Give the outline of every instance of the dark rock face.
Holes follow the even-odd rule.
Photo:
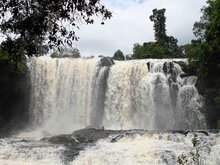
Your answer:
[[[55,144],[73,145],[75,146],[84,144],[84,146],[88,145],[89,144],[93,144],[98,141],[98,140],[103,139],[110,137],[110,142],[114,143],[115,142],[124,137],[131,136],[139,134],[142,135],[146,133],[152,134],[159,133],[175,133],[182,134],[186,136],[187,134],[192,132],[197,133],[202,133],[206,135],[207,136],[209,136],[209,133],[205,130],[192,131],[190,130],[175,130],[161,131],[157,131],[137,130],[108,130],[89,128],[84,128],[86,129],[77,130],[72,133],[73,134],[59,135],[55,136],[41,139],[43,141],[49,142]],[[209,132],[219,132],[219,130],[209,130]]]
[[[1,61],[0,64],[0,137],[8,136],[14,131],[18,131],[27,124],[28,118],[28,113],[30,93],[29,94],[30,88],[30,80],[29,73],[25,73],[19,74],[14,72],[9,68],[8,64]]]
[[[114,62],[112,58],[108,57],[102,57],[100,60],[99,64],[101,67],[106,66],[110,66],[114,64]]]
[[[182,68],[183,72],[188,73],[188,68],[187,64],[183,61],[174,61],[174,63],[176,63]]]
[[[195,74],[191,73],[183,73],[179,76],[182,78],[189,77],[189,76],[193,76]]]
[[[184,73],[179,76],[182,78],[191,76],[196,75],[196,71],[192,68],[186,63],[183,61],[174,61],[174,63],[177,63],[181,68]]]
[[[57,144],[71,144],[76,145],[84,143],[93,143],[100,139],[102,139],[106,138],[110,135],[122,132],[120,131],[105,130],[101,129],[87,128],[85,129],[77,130],[72,133],[73,134],[61,135],[55,136],[48,138],[44,138],[41,140]]]
[[[150,71],[150,62],[145,63],[147,64],[148,71]]]
[[[64,145],[66,148],[66,150],[64,154],[66,158],[65,159],[64,161],[68,164],[70,162],[74,160],[74,159],[79,153],[82,150],[86,147],[88,146],[95,145],[95,141],[96,142],[100,139],[104,139],[110,136],[111,135],[118,134],[123,131],[115,131],[99,129],[89,128],[85,128],[87,129],[83,129],[75,131],[71,134],[54,136],[49,138],[44,138],[40,140],[44,141],[49,142],[56,145]]]
[[[165,74],[173,74],[174,73],[173,68],[174,70],[174,64],[171,62],[165,62],[163,66],[163,70]]]
[[[205,85],[206,87],[205,83],[205,79],[200,77],[200,79],[199,77],[195,85],[200,95],[204,95],[205,93]]]
[[[217,129],[220,129],[220,119],[218,119],[217,124]]]

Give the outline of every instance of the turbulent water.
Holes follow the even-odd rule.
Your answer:
[[[207,136],[201,133],[193,134],[195,133],[190,133],[186,135],[175,133],[176,134],[164,133],[144,133],[142,134],[134,134],[127,136],[121,138],[115,142],[110,138],[98,141],[95,146],[89,147],[85,150],[81,152],[79,156],[71,163],[74,165],[82,165],[99,164],[112,165],[112,164],[123,165],[174,165],[178,164],[178,159],[188,162],[183,165],[193,164],[198,165],[220,165],[220,139],[219,134],[211,134]],[[193,139],[198,140],[198,147],[193,147],[192,141]],[[200,156],[194,156],[197,152]],[[199,136],[196,139],[195,136]],[[186,158],[182,157],[186,156]]]
[[[85,138],[83,142],[79,142],[82,138],[83,133],[78,136],[70,135],[67,139],[65,136],[57,137],[50,141],[40,140],[42,141],[12,139],[14,138],[0,140],[0,165],[47,165],[45,164],[55,165],[114,165],[178,165],[178,160],[187,161],[184,165],[190,165],[188,164],[197,165],[220,165],[220,133],[195,132],[183,133],[158,133],[139,131],[122,132],[118,133],[114,133],[108,137],[97,141],[93,141],[90,136],[85,137],[90,140],[87,142]],[[197,146],[193,147],[192,140],[197,140]],[[103,134],[101,130],[94,132],[96,134]],[[195,156],[197,152],[199,154]]]
[[[151,59],[145,60],[119,61],[113,61],[108,58],[78,59],[62,58],[54,59],[47,57],[29,58],[28,64],[30,71],[32,88],[29,115],[30,122],[27,130],[10,138],[0,139],[0,164],[7,165],[58,164],[77,165],[81,164],[85,165],[95,164],[100,165],[104,164],[133,165],[137,164],[154,165],[173,165],[177,164],[177,160],[182,156],[186,155],[189,162],[193,160],[193,153],[199,152],[199,160],[204,164],[211,165],[220,164],[220,133],[202,132],[173,133],[167,130],[191,130],[206,129],[206,125],[205,118],[201,111],[203,104],[202,98],[195,87],[197,77],[187,75],[186,71],[187,61],[183,59],[178,59],[155,60]],[[84,131],[71,134],[72,132],[84,128],[101,128],[106,130],[101,130],[85,129]],[[199,146],[193,147],[192,139],[198,140]],[[70,135],[53,136],[53,135],[68,134]],[[110,129],[119,131],[104,131]],[[154,132],[148,130],[158,130]],[[52,136],[52,138],[42,138]]]

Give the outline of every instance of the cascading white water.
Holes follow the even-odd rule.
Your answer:
[[[51,134],[68,133],[88,126],[95,127],[100,127],[104,126],[107,129],[140,129],[157,130],[180,129],[192,129],[205,128],[205,121],[203,116],[198,109],[201,107],[201,99],[195,87],[196,77],[192,76],[184,78],[179,77],[183,72],[177,60],[144,60],[124,61],[122,62],[116,61],[114,65],[107,65],[100,59],[72,59],[68,58],[60,59],[54,59],[47,57],[41,57],[37,58],[32,58],[30,66],[32,82],[32,100],[30,110],[32,116],[33,126],[39,126],[42,130]],[[186,63],[185,59],[179,61]]]
[[[71,165],[126,165],[178,165],[177,160],[183,155],[188,162],[186,165],[192,165],[196,164],[203,165],[220,165],[220,133],[215,133],[203,131],[203,132],[174,133],[164,132],[158,133],[139,131],[130,131],[130,133],[124,133],[112,135],[107,138],[101,139],[92,145],[88,145],[87,147],[80,151],[79,155],[72,160],[68,160],[69,154],[65,154],[65,152],[73,152],[62,145],[57,145],[40,141],[33,141],[9,138],[11,139],[0,139],[0,165],[7,165],[64,165],[62,164]],[[193,146],[193,138],[199,142],[197,147]],[[198,151],[199,156],[194,154]],[[194,159],[198,158],[199,163]],[[72,150],[74,150],[73,146]]]
[[[33,58],[31,66],[32,94],[32,98],[30,110],[30,114],[35,125],[41,125],[44,130],[53,134],[64,133],[69,133],[76,129],[82,128],[86,126],[90,123],[90,116],[92,97],[93,83],[95,75],[96,69],[97,60],[73,59],[53,59],[46,57],[41,57],[37,58]]]
[[[173,62],[173,60],[143,60],[139,61],[117,62],[110,70],[108,81],[108,86],[106,94],[105,109],[105,115],[102,123],[106,128],[115,129],[146,129],[150,130],[154,129],[158,130],[179,129],[187,129],[194,128],[192,129],[205,128],[205,123],[203,115],[198,110],[201,105],[201,99],[195,87],[196,77],[192,76],[184,78],[179,77],[183,72],[178,63]]]
[[[53,59],[48,57],[30,58],[29,61],[32,89],[30,112],[31,131],[22,133],[9,138],[0,139],[0,164],[9,165],[13,164],[17,165],[50,164],[54,165],[67,164],[79,165],[94,164],[101,165],[105,164],[150,165],[176,165],[178,159],[181,155],[185,155],[189,163],[193,163],[193,158],[192,154],[197,152],[193,146],[192,140],[196,135],[199,141],[198,151],[200,156],[199,159],[203,164],[212,165],[216,165],[220,163],[219,155],[220,153],[220,132],[200,131],[195,133],[186,131],[178,132],[161,131],[159,130],[178,129],[195,129],[206,128],[205,120],[202,114],[199,110],[202,105],[202,99],[195,87],[197,79],[195,76],[191,76],[185,77],[181,66],[186,64],[186,60],[154,60],[150,59],[144,60],[122,61],[113,63],[109,58],[95,59],[72,59],[68,58],[60,59]],[[78,137],[74,134],[57,136],[40,140],[37,138],[44,136],[51,136],[56,134],[69,133],[85,127],[93,127],[100,128],[103,126],[107,129],[137,129],[158,130],[157,132],[140,130],[119,131],[99,130],[94,131],[86,129],[78,131]],[[98,135],[98,141],[89,141]],[[87,131],[87,136],[83,135]]]
[[[220,165],[220,160],[219,156],[220,152],[220,138],[219,134],[215,134],[209,133],[209,136],[202,133],[189,133],[186,135],[175,133],[176,134],[166,133],[145,133],[143,134],[136,134],[129,136],[125,136],[117,141],[112,143],[112,137],[98,141],[95,146],[88,147],[83,151],[81,151],[79,156],[72,162],[72,165],[88,165],[92,164],[103,165],[144,165],[182,165],[178,163],[178,157],[182,160],[188,161],[181,164],[184,165]],[[198,142],[198,147],[193,147],[192,138],[193,140],[196,134]],[[197,152],[200,155],[196,155]]]

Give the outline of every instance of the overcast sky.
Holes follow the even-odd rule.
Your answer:
[[[81,25],[79,31],[77,31],[77,35],[80,37],[79,41],[75,44],[79,49],[82,56],[101,55],[112,56],[116,50],[120,49],[126,54],[132,54],[133,43],[138,43],[142,44],[143,42],[154,41],[153,21],[152,23],[149,19],[149,17],[152,13],[152,10],[155,8],[161,9],[162,8],[166,8],[165,16],[167,17],[166,26],[167,24],[167,34],[175,37],[179,40],[178,44],[185,44],[190,42],[194,37],[192,31],[193,25],[195,21],[198,21],[201,15],[200,9],[205,5],[205,0],[100,0],[109,9],[113,12],[113,17],[109,20],[105,22],[105,25],[100,25],[100,21],[98,21],[92,25]]]

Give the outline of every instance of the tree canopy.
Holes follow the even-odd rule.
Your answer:
[[[60,48],[60,51],[56,51],[51,54],[51,57],[54,58],[58,58],[62,57],[60,58],[66,57],[73,58],[77,58],[81,57],[79,49],[75,48]]]
[[[64,44],[71,45],[73,40],[79,40],[75,32],[75,28],[79,28],[78,25],[79,22],[85,22],[86,24],[90,24],[94,23],[94,16],[100,16],[103,21],[112,17],[111,12],[104,7],[100,2],[100,0],[59,0],[24,0],[26,1],[18,0],[2,0],[0,3],[0,21],[1,19],[0,29],[5,35],[14,34],[19,41],[22,45],[26,54],[30,56],[34,54],[39,54],[42,44],[47,40],[50,47],[57,46]]]
[[[218,76],[220,76],[220,72],[218,72],[220,63],[220,46],[219,48],[220,42],[220,0],[208,0],[207,2],[208,6],[204,7],[202,10],[203,15],[202,16],[200,20],[200,21],[195,23],[193,28],[195,36],[197,37],[197,41],[199,44],[200,50],[191,58],[197,60],[200,71],[199,72],[204,75],[211,75],[218,74]]]
[[[125,57],[122,51],[120,50],[118,50],[114,53],[113,58],[115,60],[125,60]]]
[[[216,127],[216,122],[220,117],[220,0],[208,0],[206,6],[201,9],[203,14],[199,22],[195,22],[193,30],[197,40],[193,40],[191,44],[187,46],[188,48],[188,52],[187,56],[188,56],[193,67],[197,68],[197,73],[199,77],[203,83],[202,90],[205,97],[206,104],[206,108],[208,115],[209,121],[212,121],[211,127]]]

